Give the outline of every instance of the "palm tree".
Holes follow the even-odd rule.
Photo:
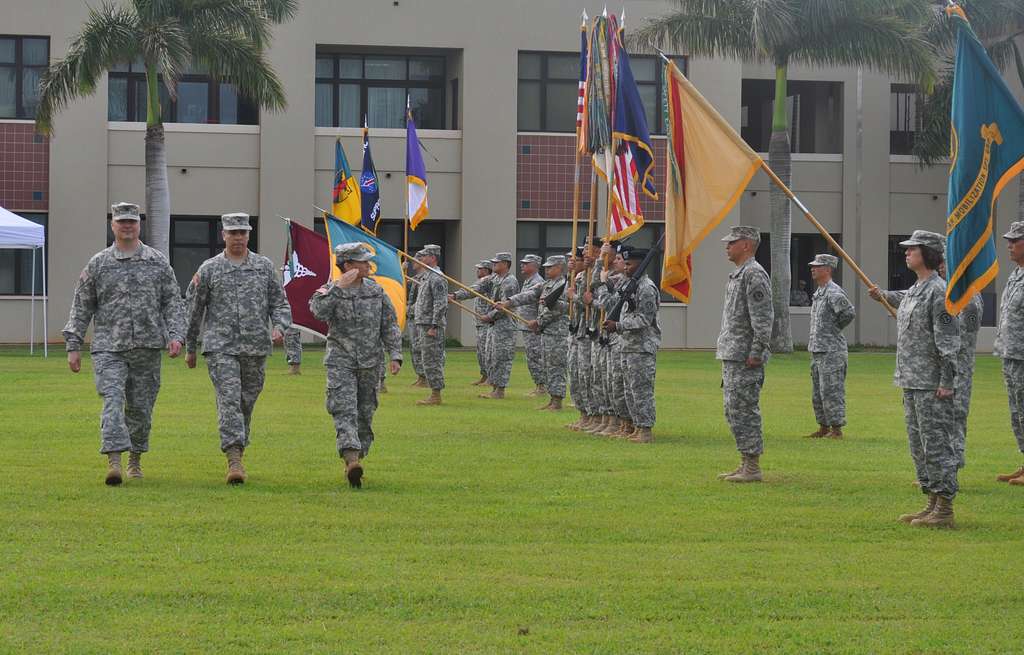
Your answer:
[[[168,255],[170,205],[160,94],[161,82],[175,99],[177,83],[184,71],[194,64],[207,69],[213,78],[228,80],[237,87],[239,94],[265,109],[280,111],[287,105],[282,85],[263,52],[271,37],[271,27],[295,16],[298,0],[130,0],[126,7],[105,3],[98,9],[91,9],[80,33],[72,39],[65,58],[54,62],[42,77],[36,127],[41,134],[52,134],[55,114],[76,98],[91,95],[104,74],[114,65],[141,60],[145,66],[148,98],[145,144],[146,180],[145,198],[149,244]]]
[[[792,63],[820,66],[864,66],[897,76],[926,81],[932,78],[933,58],[929,46],[917,33],[929,14],[929,0],[675,0],[676,10],[650,21],[630,37],[631,45],[642,48],[651,44],[704,57],[728,57],[750,62],[772,62],[776,72],[771,141],[769,147],[769,165],[786,184],[791,186],[791,149],[787,108],[787,67]],[[791,214],[789,201],[779,189],[771,188],[771,233],[772,289],[775,318],[771,345],[774,352],[791,352],[793,348],[789,311],[791,279],[790,264]]]

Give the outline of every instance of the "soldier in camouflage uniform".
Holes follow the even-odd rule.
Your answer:
[[[809,264],[813,280],[817,287],[812,297],[808,351],[811,355],[812,405],[819,429],[807,436],[811,438],[843,438],[842,427],[846,424],[845,409],[845,385],[848,357],[847,342],[842,330],[855,319],[855,309],[842,288],[832,280],[833,272],[838,265],[838,257],[826,254],[818,254]]]
[[[906,250],[907,267],[917,274],[918,281],[902,295],[882,292],[876,286],[869,290],[871,297],[877,299],[884,297],[892,304],[898,303],[897,324],[897,354],[894,384],[903,389],[903,402],[910,450],[921,491],[928,495],[928,502],[923,511],[900,515],[899,520],[916,526],[953,527],[953,501],[958,489],[957,475],[959,459],[956,448],[958,425],[954,397],[957,384],[957,355],[960,345],[960,322],[946,312],[945,303],[946,284],[937,272],[942,265],[946,237],[933,232],[915,230],[910,239],[900,243]]]
[[[730,275],[724,302],[721,329],[717,343],[716,358],[722,361],[722,381],[725,415],[742,458],[739,468],[717,476],[731,482],[760,482],[763,478],[758,460],[763,452],[763,435],[759,400],[765,377],[773,319],[773,310],[769,277],[754,257],[760,240],[758,228],[747,226],[734,226],[724,238],[727,256],[737,267]]]
[[[96,389],[103,400],[101,419],[101,453],[107,455],[108,465],[105,481],[109,486],[123,482],[121,463],[122,452],[129,451],[128,478],[142,478],[141,454],[148,451],[153,407],[160,387],[161,349],[167,347],[171,357],[178,357],[184,337],[184,328],[180,289],[167,259],[158,251],[140,242],[139,206],[131,203],[118,203],[111,207],[111,229],[115,237],[114,244],[93,256],[82,271],[75,290],[68,321],[63,329],[70,371],[77,373],[81,370],[80,353],[89,324],[95,324],[91,348]]]
[[[528,328],[526,324],[520,324],[519,328],[522,333],[528,370],[535,387],[527,396],[532,397],[544,396],[547,392],[544,386],[545,374],[543,359],[543,339],[541,334]],[[538,255],[528,254],[520,261],[523,278],[519,293],[527,292],[539,288],[544,285],[545,281],[539,273],[542,261]],[[529,322],[537,318],[538,306],[535,302],[522,305],[521,316]]]
[[[957,421],[957,436],[955,442],[958,460],[958,469],[962,469],[966,464],[965,451],[968,419],[973,386],[978,335],[984,310],[984,304],[980,293],[973,295],[958,317],[960,325],[960,346],[957,356],[957,374],[954,398],[954,409]],[[944,272],[939,273],[944,277]]]
[[[448,291],[447,281],[439,274],[427,269],[418,290],[415,311],[415,320],[420,352],[420,359],[427,384],[432,391],[428,398],[417,401],[417,405],[441,405],[441,391],[444,387],[445,350],[444,344],[447,321]],[[439,264],[442,249],[436,245],[427,245],[416,255],[425,266],[436,269]]]
[[[228,461],[227,483],[244,484],[246,475],[242,462],[245,448],[249,445],[251,420],[256,401],[264,386],[266,358],[272,352],[272,342],[282,344],[285,330],[291,325],[290,307],[272,261],[247,248],[251,228],[248,214],[232,213],[221,216],[225,248],[223,253],[205,261],[193,277],[186,294],[187,318],[186,346],[188,368],[195,368],[199,341],[216,394],[221,449]]]
[[[338,245],[335,249],[336,258],[342,271],[341,277],[317,290],[310,300],[310,309],[315,317],[328,324],[327,346],[324,362],[327,373],[326,407],[333,419],[336,431],[336,448],[346,467],[346,476],[351,486],[357,488],[362,486],[363,468],[362,459],[366,457],[374,439],[372,420],[378,405],[377,389],[382,358],[388,358],[391,375],[397,375],[402,362],[401,337],[394,308],[380,285],[369,278],[372,253],[363,243],[353,242]]]
[[[657,354],[661,340],[661,333],[658,317],[661,293],[645,272],[639,276],[635,290],[631,294],[627,285],[620,292],[626,299],[619,321],[606,320],[604,327],[610,332],[620,332],[622,337],[622,361],[626,367],[624,375],[625,396],[629,413],[636,430],[627,438],[636,443],[649,443],[653,441],[652,429],[656,421],[655,400],[654,392]],[[645,249],[634,248],[624,252],[625,274],[633,278],[649,251]]]
[[[426,271],[419,262],[418,257],[407,264],[412,270],[407,292],[406,319],[406,325],[409,332],[410,350],[410,357],[413,369],[417,377],[411,385],[412,387],[428,387],[420,359],[421,348],[418,337],[418,332],[415,322],[415,309],[419,288],[425,279]]]
[[[513,319],[503,311],[494,307],[485,315],[484,322],[489,324],[491,332],[488,343],[487,367],[492,391],[486,394],[480,394],[480,398],[503,399],[509,380],[514,356],[516,325]],[[517,279],[511,272],[512,255],[507,252],[498,252],[494,258],[494,277],[492,299],[497,303],[508,300],[518,292],[519,286]]]
[[[601,306],[595,302],[595,293],[601,283],[600,277],[604,267],[604,260],[598,250],[602,245],[599,239],[594,239],[587,247],[594,260],[588,291],[584,295],[584,302],[589,308],[587,327],[591,352],[587,383],[593,403],[594,418],[589,428],[584,428],[587,433],[600,434],[609,428],[612,420],[610,402],[610,396],[606,377],[608,349],[604,345],[602,337],[603,333],[602,324],[605,317]]]
[[[1012,262],[1016,265],[1010,275],[1002,295],[995,343],[994,354],[1002,359],[1002,369],[1009,403],[1011,426],[1020,452],[1024,455],[1024,221],[1011,223],[1010,230],[1004,235]],[[1024,463],[1015,472],[997,476],[998,481],[1008,481],[1011,485],[1024,486]]]
[[[590,366],[590,346],[586,331],[584,298],[585,294],[585,280],[588,261],[581,247],[571,254],[569,261],[571,283],[567,290],[566,296],[572,310],[572,316],[570,320],[568,343],[569,347],[568,370],[569,384],[574,404],[580,415],[578,420],[565,426],[573,431],[580,431],[590,426],[593,420],[587,378],[587,372]]]
[[[490,324],[486,323],[480,318],[476,316],[475,320],[476,334],[476,352],[479,369],[481,375],[480,379],[472,383],[476,387],[487,383],[487,351],[490,328]],[[481,260],[476,266],[477,281],[469,287],[483,296],[491,296],[493,279],[491,260]],[[490,303],[464,289],[460,289],[449,296],[453,300],[475,299],[474,311],[481,316],[485,315],[491,307]]]
[[[637,428],[632,422],[625,394],[625,379],[626,363],[624,362],[622,348],[623,342],[620,332],[610,332],[607,336],[608,360],[605,376],[609,383],[609,401],[612,419],[610,424],[598,434],[619,438],[628,438]],[[619,299],[621,289],[628,279],[625,274],[625,261],[622,255],[632,249],[628,246],[620,246],[613,249],[610,243],[602,246],[602,253],[616,251],[610,269],[601,272],[600,277],[602,284],[597,290],[596,301],[604,310],[606,314],[612,312]]]

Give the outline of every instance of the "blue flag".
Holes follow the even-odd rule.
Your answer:
[[[654,183],[654,155],[644,109],[638,88],[632,73],[628,54],[625,48],[618,50],[618,75],[616,83],[616,91],[613,132],[613,138],[622,140],[625,146],[631,149],[632,159],[635,163],[642,191],[652,199],[659,198]]]
[[[368,139],[368,127],[364,125],[363,132],[363,163],[359,181],[362,213],[361,224],[366,231],[376,235],[380,216],[379,186]]]
[[[947,250],[946,257],[948,281],[946,300],[947,312],[956,315],[965,307],[973,295],[986,287],[997,275],[998,267],[993,229],[993,211],[996,200],[1006,184],[1024,169],[1024,113],[958,8],[953,6],[948,12],[959,24],[952,96],[951,125],[951,164],[948,188]]]

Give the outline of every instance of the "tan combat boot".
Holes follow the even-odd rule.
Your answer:
[[[617,433],[621,427],[620,419],[616,416],[610,416],[607,423],[601,431],[596,434],[602,436],[612,436]]]
[[[487,384],[487,376],[484,374],[482,374],[480,379],[471,383],[472,386],[482,386]]]
[[[563,397],[552,396],[548,406],[546,407],[550,411],[561,411],[563,407]]]
[[[300,364],[289,364],[289,375],[301,375]]]
[[[502,387],[494,387],[490,393],[484,394],[479,394],[479,398],[490,399],[505,399],[505,389]]]
[[[353,449],[346,449],[341,452],[345,463],[346,477],[349,483],[352,488],[361,488],[363,473],[363,469],[360,460],[360,451]]]
[[[123,481],[121,460],[122,456],[120,452],[107,454],[108,460],[108,467],[105,479],[105,484],[109,486],[115,486],[120,485]]]
[[[760,482],[763,480],[761,470],[759,464],[759,455],[751,455],[749,456],[744,456],[744,463],[742,468],[739,472],[724,478],[726,481],[738,483]]]
[[[535,389],[525,394],[526,397],[539,397],[547,394],[544,385],[536,385]]]
[[[141,453],[134,452],[130,452],[127,469],[127,477],[131,479],[142,479],[143,475],[141,467]]]
[[[228,469],[226,477],[226,482],[232,485],[243,484],[247,478],[246,473],[242,464],[243,449],[237,446],[229,448],[225,451],[228,463]]]
[[[1012,473],[1006,474],[1001,474],[996,477],[997,481],[1008,482],[1017,478],[1024,476],[1024,466],[1021,466],[1019,469]]]
[[[843,439],[843,432],[841,426],[832,426],[829,431],[826,437],[832,439]]]
[[[1014,486],[1024,486],[1024,476],[1019,476],[1008,481],[1008,484]]]
[[[821,438],[826,436],[829,432],[829,426],[823,425],[819,425],[819,429],[816,431],[806,435],[806,438]]]
[[[424,376],[420,375],[410,386],[417,387],[428,387],[427,382]]]
[[[629,440],[634,443],[652,443],[654,438],[650,427],[638,427]]]
[[[620,429],[613,437],[625,439],[635,432],[636,428],[630,419],[621,419],[620,424]]]
[[[430,396],[425,399],[423,399],[416,401],[416,404],[422,406],[437,405],[441,404],[441,390],[432,390]]]
[[[951,528],[955,527],[954,523],[953,500],[937,495],[934,508],[931,513],[911,521],[911,525],[922,527],[936,527]]]
[[[589,425],[582,430],[590,434],[595,434],[599,432],[603,429],[607,419],[606,415],[591,416],[591,421]]]
[[[743,470],[746,462],[746,456],[741,456],[741,461],[735,470],[728,472],[724,472],[717,475],[717,479],[724,480],[732,476],[740,474]]]
[[[929,494],[927,503],[924,509],[916,513],[910,513],[899,516],[898,521],[910,524],[915,520],[929,515],[935,509],[937,496],[936,494]]]

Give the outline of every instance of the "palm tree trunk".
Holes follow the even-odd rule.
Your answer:
[[[157,73],[155,67],[147,66],[148,107],[147,112],[147,127],[145,141],[145,195],[147,226],[147,243],[161,252],[169,258],[169,221],[170,217],[169,194],[164,128],[162,123]]]
[[[772,353],[792,352],[793,348],[789,307],[791,283],[790,257],[791,243],[791,205],[785,194],[778,188],[772,187],[770,193],[771,231],[771,277],[774,318],[771,342]],[[792,189],[791,154],[788,114],[786,110],[787,88],[787,66],[784,62],[776,65],[776,80],[772,132],[769,149],[769,165],[779,178]]]

